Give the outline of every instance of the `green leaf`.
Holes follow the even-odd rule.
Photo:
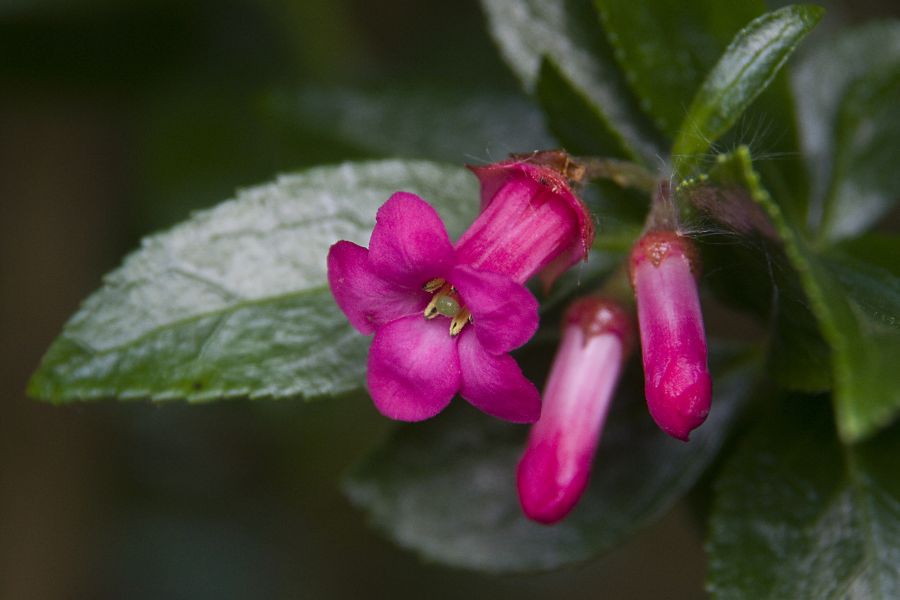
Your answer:
[[[889,272],[896,277],[900,277],[900,263],[897,259],[898,247],[897,235],[884,233],[869,233],[858,237],[845,240],[835,246],[835,251],[849,256]]]
[[[900,349],[900,278],[890,271],[832,251],[825,254],[817,253],[795,229],[759,182],[759,177],[753,172],[749,151],[744,146],[730,155],[720,157],[720,162],[740,178],[753,200],[765,209],[783,243],[786,254],[798,276],[823,335],[831,349],[831,364],[834,386],[834,401],[839,431],[844,441],[857,441],[873,433],[890,422],[900,410],[900,375],[896,368],[896,358]],[[883,240],[881,248],[892,256],[900,256],[900,243],[895,236],[893,242]],[[802,352],[803,348],[798,346],[795,351]]]
[[[107,397],[202,401],[233,397],[312,397],[342,393],[361,387],[368,339],[352,330],[330,296],[326,278],[325,259],[329,246],[340,238],[366,244],[377,208],[397,189],[418,193],[439,209],[452,235],[458,234],[477,212],[478,193],[474,178],[463,169],[424,162],[384,161],[316,168],[241,192],[237,198],[205,211],[169,231],[147,238],[82,306],[50,348],[28,386],[30,395],[55,402]]]
[[[831,252],[819,259],[813,269],[822,294],[820,311],[826,335],[834,349],[835,404],[840,432],[844,440],[853,441],[866,437],[892,421],[900,410],[900,374],[897,369],[900,352],[900,276],[846,255]],[[891,253],[895,258],[900,256],[900,237],[894,236]]]
[[[810,224],[821,238],[831,240],[859,234],[887,212],[900,196],[900,170],[895,168],[895,158],[900,152],[900,40],[900,21],[887,21],[859,27],[821,44],[796,66],[793,79],[804,148],[813,183]]]
[[[831,389],[830,348],[824,339],[797,271],[789,259],[781,235],[757,197],[768,197],[757,178],[748,179],[747,169],[748,151],[743,148],[730,155],[721,155],[707,175],[687,181],[675,190],[682,204],[690,208],[686,217],[687,231],[698,230],[696,238],[702,254],[703,273],[702,281],[721,301],[755,315],[761,324],[771,330],[768,357],[768,368],[780,385],[793,389],[812,392]]]
[[[572,98],[579,98],[593,110],[580,112],[589,119],[583,125],[592,129],[605,131],[602,138],[615,140],[616,145],[603,150],[605,155],[625,157],[655,165],[661,153],[658,134],[644,114],[642,114],[613,58],[612,49],[606,44],[590,0],[566,0],[559,2],[545,2],[541,0],[482,0],[489,27],[502,55],[528,91],[542,88],[540,99],[557,123],[572,118],[565,109]],[[554,84],[539,85],[542,61],[546,57],[556,69]],[[564,97],[560,100],[555,99],[557,93]]]
[[[640,100],[642,108],[654,119],[658,127],[671,138],[675,137],[686,110],[707,73],[714,65],[728,44],[743,26],[765,12],[765,4],[760,0],[732,3],[710,0],[655,0],[649,3],[626,0],[595,0],[608,41],[616,49],[616,58]]]
[[[268,107],[289,127],[335,138],[368,153],[391,157],[426,158],[436,160],[479,162],[498,160],[511,153],[555,147],[556,143],[544,127],[542,115],[526,98],[508,93],[483,91],[468,92],[458,87],[443,89],[405,84],[378,89],[333,88],[305,88],[292,94],[282,93],[271,97]]]
[[[548,127],[570,153],[577,155],[591,156],[624,156],[621,139],[615,131],[607,118],[588,97],[575,86],[552,60],[546,57],[542,61],[534,95],[545,113]]]
[[[859,446],[842,446],[835,437],[830,416],[823,403],[804,398],[787,398],[780,412],[763,420],[724,469],[717,485],[711,526],[709,588],[717,597],[757,599],[812,598],[898,598],[900,589],[900,479],[895,458],[900,454],[900,428],[895,427]]]
[[[751,102],[767,87],[807,33],[816,25],[824,11],[819,7],[809,5],[792,5],[764,15],[754,20],[739,32],[698,90],[680,127],[671,153],[681,161],[679,169],[687,173],[703,153],[734,124]]]
[[[691,487],[718,452],[751,386],[756,361],[719,352],[713,362],[716,398],[709,419],[686,444],[671,439],[656,427],[646,410],[639,373],[635,370],[617,395],[597,455],[589,488],[577,507],[564,521],[551,527],[536,524],[523,517],[516,494],[515,467],[523,449],[526,428],[501,422],[461,406],[427,423],[403,427],[353,471],[345,481],[345,489],[352,501],[369,512],[373,523],[402,546],[412,549],[427,559],[458,567],[494,572],[512,572],[551,568],[585,559],[614,547],[635,530],[663,514]]]

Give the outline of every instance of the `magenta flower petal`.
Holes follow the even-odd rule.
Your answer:
[[[379,326],[401,317],[421,312],[429,300],[429,294],[419,288],[411,289],[401,288],[375,275],[368,266],[368,250],[350,242],[340,241],[333,245],[329,251],[327,262],[329,285],[336,302],[353,326],[363,334],[372,334]]]
[[[691,241],[670,230],[647,233],[635,246],[631,255],[631,276],[636,296],[645,380],[645,393],[651,415],[662,429],[677,439],[687,441],[691,431],[702,424],[706,418],[711,404],[711,381],[707,364],[707,346],[695,277],[693,271],[694,253]]]
[[[460,295],[466,308],[471,312],[475,331],[481,346],[488,352],[495,354],[505,353],[522,345],[532,337],[538,326],[538,303],[532,294],[522,285],[504,275],[478,271],[468,266],[460,265],[453,270],[449,279]]]
[[[555,170],[546,166],[519,161],[507,161],[482,167],[469,167],[480,180],[482,193],[482,213],[457,242],[456,246],[460,262],[482,270],[505,274],[522,284],[544,267],[552,269],[550,280],[579,260],[586,259],[593,238],[594,228],[588,210],[571,190],[565,177]]]
[[[379,208],[369,245],[369,260],[372,271],[383,278],[410,288],[420,288],[431,279],[445,276],[455,263],[455,252],[447,234],[444,224],[435,210],[419,197],[411,193],[397,192],[383,205]]]
[[[628,349],[632,326],[630,320],[616,304],[596,298],[585,298],[575,303],[567,313],[561,344],[554,360],[545,390],[540,420],[532,427],[527,447],[517,469],[518,492],[523,511],[532,520],[546,524],[558,522],[572,510],[580,498],[588,482],[592,461]]]
[[[488,352],[483,348],[477,336],[470,328],[464,331],[459,337],[459,358],[462,377],[460,395],[475,407],[488,414],[511,422],[528,423],[536,421],[540,415],[541,406],[540,395],[534,384],[524,377],[515,360],[507,354],[494,355]]]
[[[376,331],[369,353],[367,369],[367,384],[374,403],[380,412],[389,418],[405,421],[420,421],[436,415],[448,405],[460,386],[460,363],[455,339],[449,336],[446,320],[426,320],[420,315],[410,315],[391,322],[381,327]]]

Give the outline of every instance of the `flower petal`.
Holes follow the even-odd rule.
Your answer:
[[[616,304],[596,297],[586,297],[575,302],[567,312],[561,341],[544,390],[541,418],[531,429],[527,447],[517,470],[517,486],[523,511],[530,519],[547,524],[558,522],[572,510],[579,500],[587,484],[595,451],[627,353],[628,338],[631,334],[632,325],[625,311]]]
[[[421,287],[431,279],[445,276],[455,263],[455,253],[443,223],[436,211],[422,199],[412,193],[398,192],[379,208],[369,246],[369,259],[373,272],[386,279],[408,287]]]
[[[391,322],[378,329],[375,334],[368,358],[367,380],[369,391],[378,410],[389,418],[405,421],[420,421],[434,416],[447,406],[460,387],[460,367],[456,339],[450,336],[447,319],[426,320],[420,315],[412,315]]]
[[[532,337],[538,326],[538,303],[532,294],[523,286],[505,275],[479,271],[468,266],[460,265],[453,269],[450,280],[459,293],[464,305],[472,313],[474,329],[483,348],[490,353],[497,354],[505,353],[522,345]]]
[[[462,331],[459,342],[459,358],[462,375],[461,395],[470,403],[487,414],[512,422],[523,423],[535,422],[540,416],[541,406],[540,395],[535,385],[524,377],[515,360],[507,354],[496,355],[485,351],[475,333],[471,329]]]
[[[586,259],[594,236],[593,222],[586,206],[574,193],[558,166],[514,159],[486,166],[469,167],[481,182],[482,212],[456,243],[459,261],[482,270],[507,274],[522,284],[537,272],[546,270],[542,277],[547,285],[562,272],[580,260]]]
[[[353,326],[363,334],[372,334],[379,326],[404,316],[421,312],[429,301],[429,294],[419,288],[411,289],[401,287],[384,280],[373,273],[368,264],[368,250],[348,241],[339,241],[330,248],[327,260],[328,279],[331,290],[336,302]]]
[[[645,381],[645,395],[651,416],[664,431],[677,439],[688,441],[690,432],[700,426],[707,418],[711,405],[712,386],[707,360],[707,344],[694,270],[696,249],[690,240],[672,231],[654,231],[644,235],[633,248],[631,256],[631,274],[637,306]]]

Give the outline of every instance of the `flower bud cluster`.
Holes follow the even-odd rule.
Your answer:
[[[561,342],[541,399],[536,387],[525,377],[509,352],[527,343],[538,327],[538,303],[524,283],[538,274],[547,288],[559,274],[587,256],[595,233],[589,212],[569,183],[585,174],[585,169],[561,151],[550,151],[471,169],[481,184],[481,213],[454,244],[435,210],[417,195],[398,191],[380,208],[367,249],[344,240],[333,245],[328,256],[328,281],[337,304],[360,334],[374,335],[368,358],[367,385],[377,410],[390,418],[415,422],[438,414],[457,394],[484,412],[508,421],[535,423],[516,473],[522,509],[530,519],[547,524],[558,522],[573,509],[583,494],[615,391],[635,337],[630,310],[633,301],[620,295],[590,295],[572,303],[564,319]],[[711,383],[707,365],[707,348],[696,282],[698,262],[693,242],[677,232],[667,186],[662,185],[648,219],[647,232],[635,243],[627,265],[633,289],[649,413],[663,431],[683,441],[704,421],[710,409]]]

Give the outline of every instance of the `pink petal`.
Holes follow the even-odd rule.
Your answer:
[[[369,246],[369,259],[373,272],[386,279],[408,287],[421,287],[432,279],[445,276],[455,263],[455,253],[443,223],[436,211],[422,199],[412,193],[398,192],[379,208]]]
[[[479,179],[482,192],[482,212],[456,243],[459,261],[482,270],[506,274],[521,283],[546,267],[545,285],[576,262],[586,258],[593,239],[594,229],[588,210],[572,191],[565,177],[557,170],[547,166],[518,160],[512,160],[481,167],[469,167]]]
[[[407,289],[386,281],[374,274],[368,266],[368,250],[350,242],[340,240],[330,248],[327,260],[328,279],[331,290],[336,302],[353,326],[363,334],[371,334],[380,326],[401,317],[423,311],[429,300],[430,295],[419,288]]]
[[[525,378],[515,360],[507,354],[494,355],[488,352],[481,346],[477,336],[470,328],[459,335],[459,358],[462,375],[461,395],[470,403],[487,414],[512,422],[523,423],[535,422],[539,417],[541,409],[540,395],[535,385]]]
[[[532,337],[538,326],[538,303],[532,294],[522,285],[504,275],[478,271],[468,266],[460,265],[455,268],[450,276],[450,281],[459,293],[464,305],[473,315],[473,325],[480,343],[486,351],[496,354],[505,353],[522,345]]]
[[[460,386],[460,366],[456,338],[450,337],[447,319],[426,320],[422,315],[410,315],[387,324],[376,331],[368,357],[367,380],[369,391],[378,410],[387,417],[403,421],[420,421],[436,415],[448,405]]]
[[[622,310],[613,304],[592,298],[581,299],[569,312],[561,344],[554,360],[545,390],[540,420],[532,427],[527,448],[517,470],[518,493],[523,510],[530,519],[547,524],[555,523],[565,517],[578,502],[587,484],[594,455],[627,351],[626,336],[630,336],[630,321]]]
[[[696,281],[692,268],[691,242],[673,232],[662,231],[647,233],[633,249],[631,257],[631,273],[637,304],[645,382],[645,394],[651,415],[661,428],[675,438],[687,441],[691,431],[701,425],[707,417],[711,403],[711,381],[707,365],[707,347]]]

